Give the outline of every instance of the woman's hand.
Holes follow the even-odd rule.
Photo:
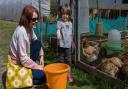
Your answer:
[[[40,64],[43,68],[44,66],[44,57],[42,55],[40,58]]]
[[[38,69],[43,71],[44,69],[44,67],[40,65],[38,65]]]

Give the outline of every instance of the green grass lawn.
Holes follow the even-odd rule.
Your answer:
[[[8,49],[11,36],[16,26],[16,23],[7,21],[1,21],[0,19],[0,80],[3,80],[1,78],[2,73],[5,71],[6,67],[7,57],[8,53]],[[3,81],[0,81],[0,89],[3,89],[2,82]]]
[[[4,59],[2,60],[7,61],[5,59],[7,58],[8,50],[9,43],[13,32],[16,26],[16,23],[13,22],[3,21],[0,20],[0,60]]]
[[[120,89],[113,85],[110,85],[108,82],[104,81],[98,79],[94,76],[84,72],[83,71],[78,69],[75,67],[72,68],[72,73],[75,79],[79,80],[78,81],[76,84],[71,86],[72,85],[67,84],[67,89]],[[3,21],[0,20],[0,61],[2,61],[5,65],[7,61],[8,48],[11,37],[13,32],[14,32],[16,25],[17,24],[13,22]],[[55,62],[56,60],[56,56],[55,58],[54,52],[53,52],[48,48],[44,48],[45,56],[45,60],[46,64]],[[3,89],[1,81],[0,82],[0,89]],[[1,69],[3,69],[3,66],[0,65],[0,70],[2,73]]]

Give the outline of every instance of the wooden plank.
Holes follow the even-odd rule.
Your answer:
[[[117,85],[119,85],[121,89],[124,89],[125,87],[125,82],[116,78],[114,78],[107,74],[97,69],[95,68],[97,67],[91,66],[90,65],[83,62],[78,61],[76,64],[77,66],[78,67],[87,72],[103,80],[106,80],[111,83]]]

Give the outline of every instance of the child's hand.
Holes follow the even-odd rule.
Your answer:
[[[57,35],[57,40],[61,40],[62,39],[60,35]]]
[[[61,35],[60,30],[57,30],[57,39],[60,40],[62,39]]]
[[[41,64],[44,68],[44,57],[42,55],[40,58],[40,66]]]

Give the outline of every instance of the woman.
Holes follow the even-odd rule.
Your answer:
[[[9,55],[13,64],[15,65],[19,65],[19,66],[21,65],[26,68],[32,69],[33,83],[34,84],[36,85],[41,84],[46,82],[46,77],[44,72],[43,71],[43,67],[42,65],[38,65],[35,61],[40,57],[40,64],[43,64],[44,63],[43,56],[44,55],[43,50],[41,47],[41,42],[37,40],[37,38],[33,30],[34,27],[35,29],[37,22],[38,18],[39,20],[39,15],[37,9],[30,5],[28,5],[23,8],[23,9],[19,23],[19,24],[16,29],[12,37],[9,48]]]

